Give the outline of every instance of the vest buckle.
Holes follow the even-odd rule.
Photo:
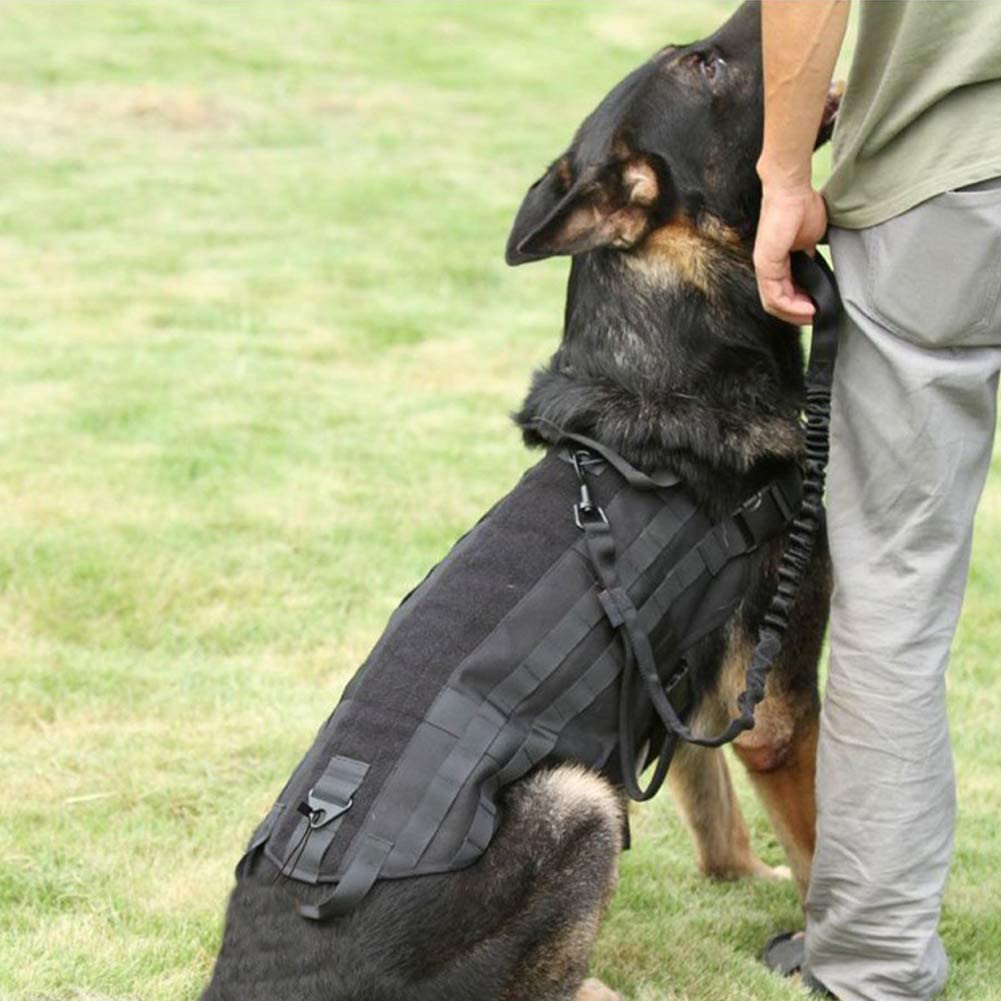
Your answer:
[[[752,551],[757,548],[760,540],[752,522],[748,515],[752,514],[761,508],[764,498],[764,490],[757,492],[745,501],[732,515],[732,519],[739,531],[747,551]]]

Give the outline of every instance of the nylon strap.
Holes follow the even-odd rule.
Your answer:
[[[315,904],[298,904],[298,911],[301,916],[318,921],[348,913],[363,899],[377,879],[386,858],[392,849],[393,843],[371,834],[365,834],[353,864],[340,881],[333,893]]]
[[[808,294],[815,304],[816,311],[813,322],[810,355],[807,376],[807,389],[831,387],[837,357],[839,321],[841,310],[841,301],[834,273],[827,262],[819,253],[812,257],[800,252],[792,255],[791,262],[794,279]]]
[[[352,803],[354,794],[361,785],[369,769],[368,763],[336,754],[309,792],[305,805],[308,813],[302,817],[291,839],[294,844],[305,838],[305,843],[290,875],[294,878],[311,883],[319,882],[322,860]]]
[[[632,693],[631,677],[637,654],[637,643],[649,645],[645,631],[636,627],[637,609],[619,580],[615,561],[616,549],[615,542],[607,521],[599,518],[588,518],[582,524],[591,560],[603,588],[599,595],[599,600],[613,629],[622,632],[625,658],[620,681],[619,724],[620,771],[625,789],[630,798],[641,801],[651,798],[660,787],[666,774],[675,743],[668,739],[662,745],[654,775],[645,790],[640,787],[637,780],[636,743],[631,703]],[[668,701],[657,678],[657,689],[663,700]],[[652,662],[652,650],[648,652]],[[656,664],[653,668],[656,677]]]
[[[706,738],[695,737],[681,719],[685,708],[678,697],[672,700],[660,678],[652,646],[637,609],[619,579],[615,540],[606,518],[593,514],[580,518],[593,567],[603,588],[598,597],[610,625],[622,636],[624,657],[619,703],[619,733],[620,769],[625,790],[632,799],[645,802],[658,792],[668,771],[675,741],[664,739],[652,778],[645,789],[640,786],[637,776],[635,722],[633,715],[633,678],[637,670],[651,705],[669,734],[699,744]],[[727,519],[714,525],[674,568],[650,599],[656,609],[665,610],[681,593],[705,575],[715,576],[727,565],[757,548],[762,542],[774,536],[788,524],[797,505],[799,472],[792,470],[747,501]],[[719,606],[719,625],[729,616],[730,604]],[[685,670],[672,684],[672,692],[679,693]],[[674,637],[674,648],[680,647],[680,637]],[[719,743],[733,737],[722,734]]]
[[[558,434],[560,439],[572,441],[597,454],[616,470],[632,488],[645,491],[662,489],[674,486],[681,482],[681,478],[670,469],[647,474],[637,469],[609,447],[589,437],[563,429],[554,423],[544,418],[538,418],[531,423],[536,427],[545,425]]]

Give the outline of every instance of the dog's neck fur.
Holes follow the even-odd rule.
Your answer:
[[[748,254],[743,248],[729,248],[709,260],[702,289],[665,261],[613,251],[597,251],[574,258],[569,281],[563,342],[548,364],[536,373],[525,402],[515,418],[529,444],[544,444],[558,440],[558,427],[596,438],[642,469],[673,468],[711,505],[733,503],[801,454],[803,443],[798,417],[803,395],[802,353],[795,328],[767,316],[760,307]]]

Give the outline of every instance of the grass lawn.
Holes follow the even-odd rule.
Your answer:
[[[529,462],[507,419],[535,366],[556,346],[567,263],[508,270],[501,259],[506,231],[522,194],[608,87],[661,43],[698,36],[723,18],[727,3],[613,3],[63,4],[7,2],[0,37],[0,822],[0,998],[197,999],[219,941],[223,908],[240,848],[402,595]],[[700,878],[668,795],[634,813],[634,848],[624,859],[621,888],[597,949],[594,971],[630,998],[741,1001],[800,997],[757,966],[764,937],[800,920],[791,885],[713,884]],[[962,813],[943,931],[955,964],[947,1001],[1001,999],[1000,671],[1001,465],[995,464],[978,526],[976,562],[950,680]],[[743,783],[740,789],[760,853],[779,863],[777,844]]]

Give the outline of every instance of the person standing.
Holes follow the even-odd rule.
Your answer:
[[[766,962],[785,971],[801,965],[805,985],[845,1001],[932,998],[946,982],[948,963],[937,929],[953,844],[955,788],[946,705],[946,667],[967,581],[974,516],[989,466],[995,429],[1001,335],[1001,4],[989,2],[862,0],[854,60],[833,139],[833,169],[822,195],[811,187],[810,158],[848,16],[848,0],[764,0],[765,137],[758,169],[764,191],[754,257],[761,299],[767,311],[795,323],[809,323],[814,307],[790,279],[789,253],[814,250],[826,229],[845,307],[833,395],[831,456],[828,477],[828,531],[834,571],[828,684],[823,708],[817,773],[818,825],[805,937],[779,936],[766,951]]]

